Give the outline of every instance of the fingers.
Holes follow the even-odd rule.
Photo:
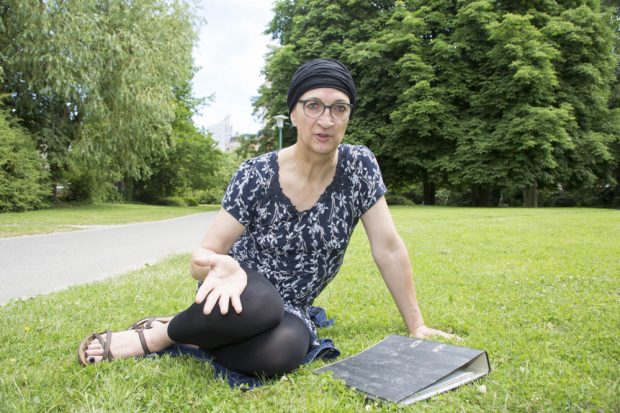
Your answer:
[[[222,294],[219,299],[220,314],[225,315],[229,312],[229,307],[232,306],[236,314],[240,314],[242,311],[242,306],[241,301],[239,295],[234,295],[228,294],[226,295]]]
[[[230,300],[229,296],[225,295],[221,295],[218,301],[219,303],[220,313],[225,316],[228,312],[229,306],[229,300]]]
[[[452,334],[447,333],[443,331],[429,328],[420,328],[415,331],[411,336],[416,338],[423,339],[429,339],[433,337],[437,336],[458,341],[463,340],[459,336]]]
[[[434,330],[433,333],[434,335],[438,335],[442,337],[448,338],[452,338],[454,337],[453,335],[442,331],[436,330]]]
[[[220,297],[220,294],[212,290],[213,291],[210,291],[206,297],[205,304],[204,303],[203,313],[206,315],[210,315],[215,305]]]
[[[215,305],[218,305],[221,314],[225,315],[229,312],[229,307],[232,306],[235,312],[239,315],[242,311],[242,307],[241,300],[239,295],[227,293],[218,288],[211,288],[207,287],[203,290],[202,285],[196,297],[196,303],[200,303],[204,300],[203,314],[207,315],[211,314]]]
[[[242,306],[240,296],[236,295],[235,295],[231,297],[231,304],[237,314],[240,314],[242,311]]]
[[[213,287],[212,283],[208,281],[210,280],[205,280],[199,288],[196,294],[195,301],[198,305],[199,304],[204,301],[207,296],[211,291]]]
[[[447,333],[443,331],[439,330],[431,329],[430,332],[429,336],[438,336],[458,341],[461,341],[461,337],[458,336],[454,334]]]
[[[455,334],[443,333],[447,335],[444,336],[446,337],[453,340],[458,342],[463,340],[462,339],[460,336],[459,336]]]

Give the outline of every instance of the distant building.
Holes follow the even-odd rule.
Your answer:
[[[222,151],[228,150],[233,133],[233,128],[231,122],[230,115],[227,115],[222,121],[216,124],[205,127],[212,135],[218,146]]]
[[[229,141],[227,146],[226,149],[228,151],[233,151],[239,147],[240,147],[242,138],[244,138],[241,136],[233,136]]]

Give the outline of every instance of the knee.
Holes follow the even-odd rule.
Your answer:
[[[284,315],[284,307],[283,302],[279,294],[275,288],[270,283],[268,287],[260,286],[246,289],[241,297],[241,301],[243,309],[242,312],[246,312],[246,314],[252,314],[253,322],[257,327],[259,331],[263,331],[274,327],[282,322]]]

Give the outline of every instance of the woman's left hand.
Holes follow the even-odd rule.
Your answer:
[[[231,304],[237,314],[242,313],[242,306],[240,297],[247,285],[247,275],[238,262],[228,255],[220,254],[209,254],[211,255],[195,256],[192,258],[192,262],[199,267],[209,267],[210,269],[204,281],[197,291],[195,301],[198,305],[204,301],[204,315],[210,315],[215,305],[219,304],[220,314],[226,315]]]
[[[460,337],[456,336],[457,335],[447,333],[440,330],[433,329],[423,324],[419,326],[413,331],[409,336],[421,339],[428,339],[434,336],[438,336],[451,339],[460,340]]]

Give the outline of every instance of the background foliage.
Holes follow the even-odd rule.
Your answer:
[[[203,103],[191,97],[191,79],[194,73],[192,54],[198,24],[191,1],[178,0],[86,0],[66,1],[8,0],[0,3],[0,63],[2,78],[0,89],[10,114],[34,140],[49,172],[49,193],[44,196],[56,200],[59,195],[70,201],[111,200],[132,200],[134,184],[156,201],[171,195],[189,196],[193,192],[226,185],[215,178],[223,155],[215,149],[212,141],[192,123],[190,113]],[[10,184],[23,192],[31,190],[15,181]],[[22,207],[13,204],[0,210],[14,210]],[[38,198],[40,193],[31,192],[28,196]],[[189,174],[190,163],[196,174]],[[56,193],[59,186],[64,192]]]
[[[301,62],[320,56],[339,58],[353,70],[360,97],[345,139],[369,146],[377,155],[390,190],[388,202],[464,205],[557,205],[620,206],[620,7],[612,0],[575,0],[560,2],[469,0],[379,0],[375,1],[275,0],[274,16],[266,30],[276,42],[267,55],[263,70],[266,80],[254,102],[256,113],[265,120],[265,129],[257,137],[239,137],[242,146],[234,154],[224,154],[190,119],[195,110],[209,102],[193,98],[191,80],[195,71],[191,55],[200,21],[195,17],[193,0],[80,0],[70,1],[6,0],[0,3],[0,97],[8,115],[11,133],[26,134],[36,145],[45,172],[32,178],[33,186],[24,185],[5,170],[1,211],[36,208],[58,201],[140,200],[155,203],[190,204],[219,201],[232,170],[242,159],[277,148],[277,134],[271,116],[287,112],[286,93],[291,75]],[[295,142],[295,130],[288,125],[284,129],[284,145]],[[9,132],[0,135],[8,148]],[[9,163],[8,154],[0,162]]]
[[[474,0],[345,1],[336,3],[323,0],[280,0],[275,3],[275,16],[266,32],[281,44],[270,51],[264,70],[267,81],[254,105],[269,117],[286,111],[285,99],[288,81],[299,62],[318,57],[335,57],[349,66],[357,82],[359,101],[346,138],[351,142],[365,144],[376,152],[390,188],[404,194],[414,188],[424,203],[435,204],[438,189],[449,190],[460,203],[483,205],[507,203],[537,206],[539,197],[559,192],[568,197],[588,192],[597,204],[618,204],[620,192],[617,182],[619,172],[620,112],[618,101],[618,41],[620,10],[616,3],[599,1],[541,2]],[[289,143],[295,134],[292,129],[287,130]]]
[[[36,148],[35,143],[27,133],[20,127],[14,124],[5,110],[0,107],[0,150],[0,193],[0,211],[24,211],[34,209],[44,205],[49,190],[47,178],[48,174],[45,169],[45,165]]]

